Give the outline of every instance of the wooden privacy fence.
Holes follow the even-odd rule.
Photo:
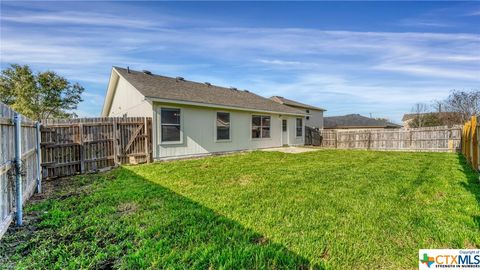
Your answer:
[[[322,141],[321,133],[319,129],[312,128],[307,126],[305,126],[305,145],[320,146]]]
[[[471,120],[466,123],[463,127],[462,134],[462,152],[466,158],[470,163],[474,169],[480,171],[480,147],[479,143],[480,139],[480,135],[478,131],[480,130],[480,122],[476,120],[478,120],[478,116],[472,116]]]
[[[36,186],[40,192],[40,171],[39,166],[40,162],[38,154],[39,153],[38,128],[36,123],[18,114],[3,103],[0,103],[0,238],[7,229],[13,219],[14,213],[17,212],[17,224],[21,224],[22,205],[34,192]],[[16,127],[20,132],[19,136],[16,136]],[[15,114],[19,119],[15,122]],[[17,196],[22,200],[16,200]]]
[[[56,120],[44,120],[41,129],[42,164],[43,178],[50,178],[66,176],[82,173],[93,172],[123,164],[151,162],[151,126],[152,122],[151,118],[143,117],[114,118],[110,117],[107,118],[87,118]]]
[[[321,130],[322,141],[321,146],[328,148],[355,149],[384,150],[422,151],[447,152],[455,152],[460,150],[461,134],[461,126],[455,126],[451,127],[443,126],[438,127],[434,127],[403,129],[368,129],[346,130],[339,129],[331,130]]]

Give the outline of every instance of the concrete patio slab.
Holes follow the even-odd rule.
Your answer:
[[[286,153],[294,153],[292,154],[298,153],[302,153],[321,150],[320,148],[316,148],[298,147],[280,147],[276,148],[272,148],[262,149],[262,151],[276,151]]]

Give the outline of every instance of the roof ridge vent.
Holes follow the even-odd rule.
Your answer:
[[[235,87],[230,87],[231,90],[237,91],[238,89]]]
[[[250,91],[245,89],[244,92],[250,93]]]
[[[177,82],[180,81],[184,81],[186,80],[182,77],[179,76],[175,78]]]
[[[207,85],[207,86],[211,86],[212,84],[209,82],[207,82],[203,83]]]
[[[152,72],[148,70],[144,70],[142,71],[144,74],[151,75],[152,75]]]

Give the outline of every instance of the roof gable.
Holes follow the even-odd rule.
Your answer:
[[[299,108],[316,110],[325,111],[327,111],[326,110],[322,108],[309,105],[292,100],[279,96],[273,96],[269,98],[276,102],[284,105],[291,106]]]
[[[283,105],[245,90],[230,89],[209,84],[189,81],[182,78],[174,78],[157,75],[116,67],[113,69],[124,78],[142,94],[147,98],[154,99],[164,99],[174,101],[180,101],[206,104],[213,107],[218,106],[224,106],[253,111],[266,111],[286,114],[303,115],[303,111]]]

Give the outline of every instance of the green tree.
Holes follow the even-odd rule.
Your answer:
[[[82,101],[81,95],[84,89],[79,83],[72,83],[63,77],[51,71],[39,72],[34,74],[28,65],[23,65],[13,64],[8,68],[2,70],[0,76],[0,101],[10,106],[15,110],[24,115],[32,119],[37,120],[52,118],[68,118],[77,116],[73,112],[77,107],[78,103]]]

